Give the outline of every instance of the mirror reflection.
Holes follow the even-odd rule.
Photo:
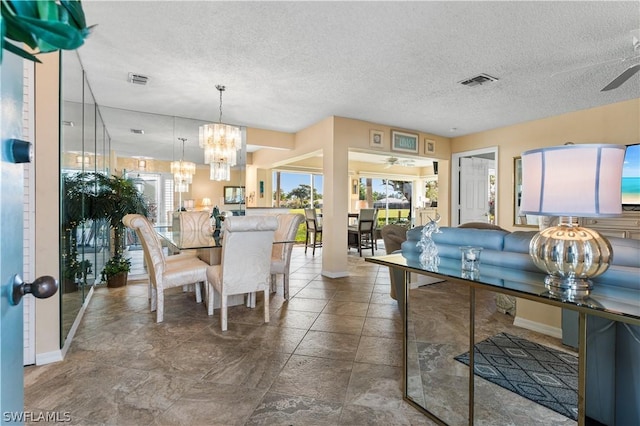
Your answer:
[[[539,216],[523,214],[520,209],[522,197],[522,164],[521,157],[514,157],[514,179],[513,177],[514,186],[514,226],[537,228],[539,225]]]
[[[411,401],[427,410],[448,424],[455,425],[467,424],[469,377],[468,368],[463,364],[455,360],[455,356],[468,351],[469,343],[469,305],[470,301],[469,289],[450,281],[437,280],[429,277],[419,276],[410,286],[408,296],[406,334],[406,395]]]
[[[82,182],[81,175],[94,173],[128,179],[148,203],[149,219],[158,226],[167,226],[172,223],[172,215],[179,210],[211,210],[215,206],[232,214],[244,214],[246,200],[235,197],[233,204],[226,204],[223,187],[233,185],[240,187],[245,185],[246,152],[246,131],[241,127],[241,145],[237,152],[236,166],[231,167],[228,180],[218,181],[211,180],[211,167],[204,163],[204,152],[199,143],[199,127],[209,122],[187,118],[137,112],[95,105],[87,77],[84,73],[76,52],[61,52],[61,85],[62,89],[60,166],[61,210],[60,266],[61,270],[61,337],[65,340],[92,285],[105,284],[102,274],[107,263],[114,255],[113,244],[114,232],[107,221],[91,217],[94,209],[88,205],[86,183]],[[139,262],[131,262],[140,269],[129,270],[129,279],[144,274],[141,247],[133,231],[124,235],[127,258],[141,257]],[[178,179],[171,163],[182,162],[194,162],[195,168],[188,181]]]

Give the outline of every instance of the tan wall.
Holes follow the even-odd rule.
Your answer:
[[[627,144],[640,142],[640,98],[628,101],[591,109],[584,110],[465,136],[452,139],[451,143],[452,153],[456,153],[494,146],[499,146],[498,161],[498,198],[501,202],[498,206],[498,225],[508,230],[518,230],[513,225],[514,218],[513,197],[513,158],[520,155],[524,150],[548,146],[561,145],[569,141],[576,143],[604,143]]]
[[[60,121],[59,100],[59,52],[38,56],[42,63],[35,63],[35,122],[36,122],[34,147],[35,179],[35,276],[50,275],[59,278],[59,181],[59,125]],[[36,322],[35,326],[36,346],[36,356],[60,350],[60,291],[54,296],[47,299],[36,299]]]
[[[640,98],[628,101],[570,113],[469,135],[452,139],[451,146],[453,154],[492,146],[499,146],[498,163],[498,225],[512,231],[524,228],[514,227],[513,188],[513,158],[520,155],[525,150],[548,146],[561,145],[569,141],[576,143],[602,143],[627,144],[640,142]],[[517,315],[531,321],[560,328],[560,309],[525,300],[519,299],[517,306]]]

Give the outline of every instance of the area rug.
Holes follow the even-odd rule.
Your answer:
[[[578,358],[574,355],[565,353],[504,332],[475,344],[474,373],[487,380],[539,404],[551,409],[573,420],[577,420],[577,408]],[[469,366],[469,351],[453,358]]]

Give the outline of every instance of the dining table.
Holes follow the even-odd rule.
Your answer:
[[[187,250],[196,250],[198,257],[210,265],[217,265],[221,263],[222,245],[222,234],[219,230],[206,232],[202,230],[173,230],[166,227],[156,227],[156,232],[162,240],[170,247],[171,251],[177,252]],[[294,244],[295,240],[274,240],[273,244]]]

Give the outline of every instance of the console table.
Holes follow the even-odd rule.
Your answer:
[[[485,265],[481,265],[479,276],[467,277],[460,267],[460,261],[443,258],[437,269],[429,270],[397,253],[385,256],[367,257],[366,261],[404,272],[404,294],[397,300],[404,300],[403,319],[403,398],[439,424],[472,424],[489,420],[500,422],[512,422],[524,415],[535,416],[534,410],[545,410],[555,415],[552,411],[522,404],[506,418],[501,418],[499,412],[509,412],[509,391],[488,383],[474,374],[474,345],[490,332],[501,326],[514,328],[511,323],[500,319],[507,316],[489,311],[490,304],[482,301],[491,300],[486,294],[505,294],[579,312],[579,320],[577,421],[580,426],[585,424],[586,353],[587,314],[640,327],[640,292],[595,282],[591,296],[583,300],[561,300],[548,294],[544,285],[544,274]],[[418,345],[429,345],[414,338],[431,328],[442,328],[437,344],[420,354],[421,359],[417,359]],[[443,283],[419,288],[408,282],[411,273],[442,279]],[[445,364],[450,370],[433,379],[426,375],[428,383],[423,383],[424,371],[415,372],[425,366],[433,371]],[[469,366],[450,360],[461,351],[469,353]],[[447,306],[431,303],[439,295],[448,295]],[[457,323],[463,334],[442,336]],[[438,352],[432,365],[423,354]],[[531,424],[546,423],[545,419],[532,419]],[[433,287],[432,293],[427,298],[421,297]],[[452,302],[451,293],[460,296]],[[494,413],[490,407],[492,403],[496,408]],[[566,418],[556,421],[561,424]],[[457,410],[450,407],[457,404]]]

